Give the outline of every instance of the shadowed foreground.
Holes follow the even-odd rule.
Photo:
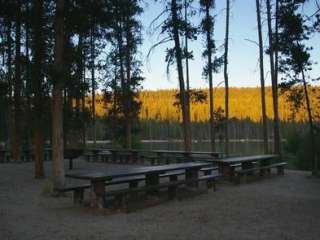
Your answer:
[[[41,193],[47,184],[47,180],[33,180],[33,166],[30,162],[21,164],[0,164],[0,239],[7,240],[38,240],[71,239],[78,240],[97,239],[211,239],[303,239],[319,239],[320,233],[320,179],[308,177],[309,173],[297,171],[287,171],[284,177],[275,176],[248,184],[236,185],[225,183],[218,185],[218,191],[198,195],[192,198],[185,198],[181,201],[177,200],[165,202],[153,207],[138,210],[129,214],[119,213],[110,210],[102,211],[93,210],[86,207],[73,206],[71,197],[53,198],[44,196]],[[74,162],[77,168],[87,167],[94,168],[109,167],[126,167],[99,163]],[[46,173],[50,172],[50,163],[46,163]]]

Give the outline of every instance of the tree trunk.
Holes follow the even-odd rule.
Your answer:
[[[212,71],[213,73],[212,66],[212,41],[211,36],[213,28],[212,30],[208,28],[207,31],[206,35],[207,41],[208,61],[208,68],[209,88],[209,97],[210,117],[210,132],[211,146],[211,150],[215,152],[215,131],[214,112],[214,105],[213,86],[213,80]],[[205,10],[206,12],[206,18],[209,19],[210,17],[210,7],[208,3]]]
[[[83,120],[82,136],[83,144],[84,149],[86,145],[86,127],[85,114],[84,114],[86,110],[86,91],[84,87],[83,87],[81,92],[82,96],[81,107],[83,115],[82,114]],[[86,73],[85,62],[86,62],[85,55],[83,55],[82,68],[82,81],[84,86],[86,83],[86,76],[85,78]]]
[[[190,117],[188,114],[188,108],[187,106],[188,102],[185,90],[185,87],[183,73],[182,59],[182,55],[179,36],[178,23],[177,8],[177,4],[176,0],[172,0],[171,3],[171,10],[173,25],[173,37],[175,45],[175,58],[176,58],[178,74],[180,91],[180,102],[182,110],[183,125],[184,141],[184,145],[185,151],[191,151],[191,140],[190,121]]]
[[[312,171],[312,175],[317,176],[318,174],[318,162],[316,150],[316,137],[314,131],[314,127],[312,113],[310,100],[308,90],[304,72],[305,71],[301,70],[303,83],[305,95],[307,111],[308,115],[309,128],[311,140],[312,156],[312,163],[313,167]]]
[[[62,95],[64,75],[63,59],[64,41],[64,0],[56,0],[55,32],[54,60],[54,78],[52,94],[52,143],[53,175],[54,187],[58,188],[63,187],[65,183],[64,164],[63,124],[63,99]]]
[[[122,95],[121,94],[121,99],[120,101],[123,108],[124,122],[125,136],[125,140],[124,147],[127,148],[131,145],[131,130],[130,128],[128,119],[129,119],[128,111],[127,106],[128,108],[127,95],[127,86],[125,74],[125,62],[124,58],[126,54],[124,53],[123,32],[123,28],[121,18],[119,18],[119,22],[117,28],[117,39],[118,47],[120,74],[120,83]],[[117,94],[116,91],[115,94]],[[116,107],[116,105],[113,106]]]
[[[272,88],[273,107],[274,117],[274,152],[279,155],[281,155],[280,139],[279,124],[278,100],[278,85],[276,77],[275,67],[274,52],[275,47],[273,43],[272,23],[271,14],[271,9],[270,0],[266,0],[267,10],[268,35],[269,43],[269,51],[271,76]]]
[[[126,49],[126,80],[125,93],[126,109],[127,115],[125,120],[126,124],[126,148],[131,149],[132,147],[132,119],[131,102],[130,90],[131,72],[131,49],[133,39],[131,26],[130,25],[129,19],[126,19],[127,22],[126,25],[127,26],[126,33],[127,44]]]
[[[7,34],[6,32],[7,39],[7,65],[8,73],[7,71],[8,77],[8,81],[7,79],[8,85],[8,89],[9,93],[8,95],[9,101],[8,108],[8,120],[9,138],[9,142],[12,147],[13,145],[13,137],[12,139],[13,133],[13,118],[12,99],[12,53],[12,40],[11,35],[12,25],[10,21],[11,20],[8,20],[7,25]]]
[[[228,128],[229,122],[229,88],[228,69],[228,56],[229,36],[229,22],[230,16],[229,18],[230,12],[230,0],[226,0],[226,24],[225,41],[225,45],[224,64],[224,70],[225,90],[225,153],[228,157],[229,153],[229,132]]]
[[[257,21],[258,28],[259,48],[259,54],[260,72],[261,92],[261,97],[262,115],[263,133],[264,153],[268,153],[268,135],[267,120],[266,109],[265,90],[264,69],[264,58],[263,60],[264,55],[263,51],[263,39],[262,35],[261,18],[260,1],[256,0]]]
[[[31,103],[31,86],[32,88],[31,80],[30,51],[29,53],[30,47],[30,36],[29,38],[30,32],[30,11],[29,2],[26,2],[25,5],[26,10],[25,31],[25,44],[26,64],[26,88],[25,93],[27,101],[26,104],[26,120],[24,121],[23,128],[25,129],[26,139],[27,143],[26,144],[27,148],[31,150],[32,142],[32,128],[28,127],[33,124],[31,120],[32,116]]]
[[[187,28],[185,31],[185,44],[186,58],[185,62],[186,68],[186,90],[187,106],[187,110],[188,118],[190,119],[191,110],[190,99],[190,84],[189,67],[188,50],[188,37]],[[187,9],[187,0],[185,0],[184,4],[185,12],[185,19],[186,27],[188,22]],[[190,133],[191,131],[192,126],[190,123]]]
[[[34,12],[36,20],[34,23],[34,33],[33,42],[34,40],[33,49],[34,53],[33,68],[33,77],[32,75],[33,82],[34,104],[34,116],[33,123],[34,121],[33,134],[33,148],[35,168],[35,178],[44,178],[44,169],[43,165],[44,155],[44,123],[43,102],[44,100],[42,92],[43,77],[42,73],[43,65],[44,39],[42,34],[43,22],[43,0],[34,0],[33,2]]]
[[[16,32],[15,41],[15,71],[14,94],[14,114],[13,136],[12,157],[13,161],[21,161],[21,131],[22,127],[21,126],[22,122],[21,117],[22,119],[22,107],[21,98],[22,90],[21,67],[21,4],[20,0],[17,1],[16,23],[16,27],[15,32]]]
[[[79,35],[78,51],[79,57],[78,55],[77,68],[77,77],[79,82],[79,86],[81,86],[77,91],[76,105],[77,115],[79,118],[79,120],[82,121],[81,130],[81,136],[80,136],[83,148],[85,147],[85,122],[84,115],[85,107],[85,103],[84,76],[84,62],[83,45],[84,47],[83,40],[83,34]],[[81,113],[82,111],[81,120],[80,119],[80,111]]]
[[[95,102],[96,104],[95,91],[95,63],[94,65],[95,58],[94,49],[95,51],[94,40],[94,25],[93,25],[91,30],[90,41],[91,59],[91,79],[92,97],[92,121],[93,133],[93,137],[94,147],[96,144],[96,109]]]

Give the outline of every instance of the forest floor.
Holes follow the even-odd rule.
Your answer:
[[[70,240],[124,239],[128,240],[139,239],[161,240],[170,239],[179,239],[183,240],[192,239],[219,239],[255,240],[259,239],[318,240],[320,235],[320,179],[311,177],[309,173],[300,171],[286,171],[285,176],[272,176],[248,184],[236,185],[228,183],[220,183],[216,192],[209,191],[205,193],[177,200],[165,201],[155,206],[136,210],[128,214],[113,210],[94,210],[88,207],[73,205],[71,196],[55,198],[43,194],[48,187],[48,180],[33,180],[33,163],[22,163],[20,164],[0,164],[0,240]],[[128,167],[123,165],[113,165],[101,163],[90,163],[80,160],[74,163],[77,168],[106,168]],[[50,175],[51,163],[45,162],[46,174]]]

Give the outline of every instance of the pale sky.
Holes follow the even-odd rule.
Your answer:
[[[253,43],[246,40],[247,39],[258,41],[256,21],[256,8],[254,0],[237,0],[232,2],[230,21],[229,73],[230,86],[249,87],[260,86],[258,58],[258,47]],[[143,64],[143,69],[145,80],[143,84],[144,89],[157,89],[178,88],[178,83],[175,65],[171,66],[171,71],[169,79],[166,73],[165,50],[168,46],[172,46],[173,42],[159,47],[155,50],[147,62],[146,57],[147,53],[152,45],[156,43],[160,39],[157,34],[152,35],[148,34],[151,21],[162,11],[162,5],[153,1],[148,0],[144,7],[145,11],[141,17],[144,28],[143,32],[144,40],[141,49]],[[189,43],[189,50],[193,50],[194,56],[194,60],[190,61],[190,84],[192,88],[203,88],[207,87],[208,83],[202,76],[202,69],[204,64],[204,60],[201,55],[203,48],[203,37],[200,35],[197,41]],[[224,40],[225,18],[225,0],[216,0],[216,8],[213,13],[217,16],[216,20],[214,37],[217,46],[221,46]],[[309,46],[313,46],[312,59],[316,62],[320,62],[320,34],[316,34],[308,43]],[[223,86],[223,74],[214,74],[214,86]],[[270,86],[270,80],[268,72],[268,56],[265,56],[265,72],[267,77],[266,84]],[[313,70],[310,74],[314,77],[320,77],[320,65],[315,65]],[[304,11],[310,13],[315,11],[315,7],[312,2],[305,7]],[[200,16],[197,14],[193,20],[195,24],[199,24]],[[267,44],[267,37],[264,25],[264,39],[265,47]],[[223,54],[222,50],[219,54]],[[198,7],[197,4],[193,7]],[[265,20],[265,15],[262,20]]]

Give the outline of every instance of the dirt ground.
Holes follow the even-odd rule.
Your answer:
[[[227,239],[248,240],[253,239],[316,240],[320,240],[320,179],[310,177],[310,173],[298,171],[286,171],[285,176],[272,176],[248,184],[236,185],[228,183],[219,183],[217,192],[212,191],[176,200],[166,201],[151,207],[136,210],[128,214],[112,210],[94,210],[88,207],[73,205],[71,196],[55,198],[43,194],[48,187],[48,180],[33,180],[33,163],[10,164],[0,164],[0,240],[71,240],[124,239],[128,240],[139,239],[161,240],[166,239],[179,239],[183,240],[192,239]],[[102,163],[90,163],[81,160],[74,162],[77,168],[108,168],[129,167],[122,165],[113,165]],[[46,161],[46,174],[50,175],[51,163]]]

